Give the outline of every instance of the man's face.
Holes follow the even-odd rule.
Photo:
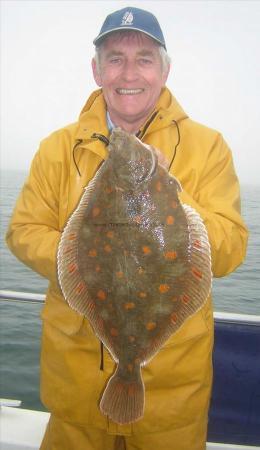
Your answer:
[[[163,71],[161,59],[159,52],[158,45],[149,37],[141,33],[127,33],[120,36],[116,34],[109,36],[102,45],[100,56],[100,64],[99,71],[94,60],[92,64],[94,77],[97,84],[102,87],[104,96],[111,119],[114,123],[127,131],[132,132],[137,131],[140,125],[142,125],[153,110],[160,94],[161,90],[165,83],[168,75],[168,70]]]

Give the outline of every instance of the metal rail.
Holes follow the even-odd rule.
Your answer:
[[[20,292],[5,290],[0,290],[0,301],[4,301],[11,302],[9,301],[18,302],[33,303],[44,304],[46,296],[42,294],[32,293]],[[227,312],[214,312],[214,318],[216,322],[240,323],[256,325],[260,325],[260,315],[243,314],[239,314]]]
[[[23,292],[19,292],[7,290],[0,290],[0,300],[5,301],[9,301],[31,303],[44,303],[45,301],[46,296],[42,294],[32,293]]]
[[[241,314],[226,312],[214,312],[214,318],[215,322],[237,323],[242,324],[255,325],[260,326],[260,315],[246,314]]]

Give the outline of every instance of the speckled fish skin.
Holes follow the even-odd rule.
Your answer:
[[[144,410],[144,387],[140,370],[160,349],[169,337],[191,316],[202,307],[208,296],[211,286],[211,273],[210,250],[206,230],[199,215],[191,208],[180,203],[178,196],[180,185],[158,162],[155,152],[135,137],[119,129],[115,129],[111,135],[108,157],[86,189],[78,206],[65,227],[58,250],[58,278],[65,298],[71,307],[88,318],[96,334],[108,349],[117,364],[116,371],[110,379],[103,394],[100,405],[101,411],[114,421],[121,424],[134,422],[142,417]]]

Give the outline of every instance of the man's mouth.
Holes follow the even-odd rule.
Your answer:
[[[136,95],[141,93],[145,90],[140,88],[136,89],[129,89],[121,88],[117,88],[116,91],[119,95]]]

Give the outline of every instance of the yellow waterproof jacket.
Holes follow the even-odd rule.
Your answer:
[[[37,272],[50,280],[46,303],[41,314],[44,321],[41,363],[41,397],[47,408],[62,419],[81,424],[88,424],[105,429],[112,433],[128,434],[137,431],[150,432],[188,426],[194,423],[206,422],[212,375],[211,360],[213,326],[211,300],[197,313],[187,321],[143,370],[146,392],[145,417],[132,425],[118,426],[99,413],[98,404],[106,383],[114,369],[114,363],[106,350],[101,368],[100,363],[100,344],[87,320],[69,308],[61,294],[57,281],[56,256],[58,243],[65,224],[78,203],[84,188],[92,178],[100,164],[107,156],[107,149],[100,135],[109,136],[106,120],[106,108],[102,92],[98,90],[91,95],[81,113],[79,121],[53,133],[43,141],[33,160],[29,176],[18,200],[7,234],[7,242],[12,252],[23,262]],[[233,271],[243,260],[246,251],[247,231],[240,215],[240,198],[238,181],[234,170],[231,153],[223,138],[218,132],[201,125],[189,119],[168,89],[164,88],[156,107],[156,112],[140,131],[140,139],[160,149],[170,161],[179,142],[171,171],[180,182],[183,188],[180,198],[199,212],[207,228],[212,252],[212,269],[214,276],[221,277]]]

